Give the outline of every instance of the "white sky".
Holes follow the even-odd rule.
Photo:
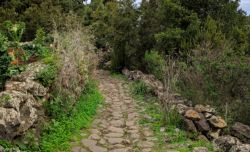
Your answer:
[[[240,4],[240,8],[241,8],[245,11],[246,11],[249,16],[250,14],[250,0],[241,0]],[[143,0],[135,0],[137,4],[138,3],[139,3]],[[87,1],[89,4],[91,0],[87,0]]]
[[[249,16],[250,14],[250,0],[241,0],[240,4],[240,8],[241,8],[245,11],[246,11]],[[139,3],[142,1],[140,0],[134,0],[137,2],[135,3]]]
[[[250,0],[241,0],[241,6],[240,6],[243,10],[247,12],[248,15],[250,15]]]

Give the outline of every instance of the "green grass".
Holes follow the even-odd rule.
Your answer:
[[[72,136],[76,134],[80,133],[80,130],[87,127],[91,122],[93,117],[96,113],[96,109],[103,99],[99,91],[98,91],[96,86],[92,85],[91,84],[86,91],[80,98],[76,105],[76,107],[72,112],[70,116],[66,116],[61,118],[58,120],[52,121],[44,130],[44,134],[43,132],[40,148],[41,146],[41,151],[45,152],[64,151],[70,151],[70,147],[69,142]]]
[[[126,80],[127,78],[123,75],[120,73],[111,71],[111,77],[121,80]]]
[[[141,111],[142,115],[147,115],[150,117],[148,118],[144,118],[140,120],[140,124],[144,126],[148,126],[153,130],[155,135],[158,139],[158,142],[154,149],[155,151],[156,152],[163,152],[167,150],[165,149],[173,149],[177,150],[181,152],[190,152],[192,151],[194,147],[207,147],[210,152],[214,151],[211,143],[206,141],[196,140],[192,140],[190,139],[196,136],[194,134],[190,134],[185,131],[181,129],[180,124],[181,126],[178,116],[177,117],[175,110],[165,116],[169,117],[170,118],[165,118],[160,106],[157,102],[157,99],[146,91],[140,91],[143,90],[147,90],[144,85],[140,84],[143,82],[134,82],[130,85],[130,89],[134,99],[137,101],[140,107],[144,107],[145,110]],[[160,131],[163,126],[166,130],[162,132]],[[166,138],[170,142],[165,142]],[[181,145],[186,145],[184,146],[179,146]],[[175,119],[175,121],[172,120]]]

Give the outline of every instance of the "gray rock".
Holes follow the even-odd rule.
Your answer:
[[[4,148],[0,145],[0,152],[4,152]]]
[[[197,111],[202,113],[206,113],[205,112],[214,114],[215,113],[215,109],[208,105],[206,106],[201,105],[197,105],[193,108]]]
[[[197,132],[197,130],[195,126],[195,125],[192,120],[184,118],[184,125],[186,130],[189,131],[193,132]]]
[[[208,149],[205,147],[195,147],[192,152],[208,152]]]
[[[197,127],[197,129],[201,132],[208,132],[210,129],[210,127],[207,121],[202,113],[199,114],[201,119],[197,121],[195,121],[195,123]]]
[[[212,139],[216,139],[219,138],[221,131],[221,129],[215,129],[210,131],[209,131],[207,135],[208,137]]]
[[[237,146],[242,144],[241,143],[237,138],[227,135],[228,136],[222,136],[214,140],[213,143],[214,146],[217,151],[225,152],[229,152],[229,151],[233,146]]]
[[[240,139],[242,142],[250,144],[250,127],[239,122],[238,122],[234,124],[231,129],[231,134],[236,137]]]
[[[184,114],[184,113],[187,109],[188,107],[186,105],[182,104],[178,104],[177,103],[176,108],[179,113],[180,114]]]
[[[12,78],[7,82],[5,86],[6,90],[0,93],[0,139],[13,139],[14,137],[22,135],[38,121],[38,111],[42,110],[42,105],[40,102],[36,101],[35,97],[45,97],[47,94],[48,89],[47,89],[40,84],[34,81],[36,74],[45,67],[45,66],[40,63],[33,63],[28,65],[25,71],[18,75]],[[40,111],[39,114],[43,114]]]
[[[227,127],[227,122],[226,124],[225,120],[218,116],[212,116],[212,117],[208,119],[208,120],[213,127],[218,128],[223,128]]]
[[[229,152],[250,152],[250,144],[244,144],[240,145],[236,145],[231,148]]]

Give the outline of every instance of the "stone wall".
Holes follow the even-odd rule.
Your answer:
[[[154,93],[158,98],[161,103],[169,102],[173,109],[175,107],[183,119],[185,129],[190,132],[194,132],[199,134],[198,138],[201,139],[213,141],[215,149],[218,151],[227,152],[250,152],[250,127],[240,123],[236,123],[231,130],[231,135],[233,136],[228,135],[224,135],[223,130],[225,128],[227,128],[227,122],[220,116],[216,115],[216,110],[209,105],[191,105],[193,103],[183,98],[178,94],[174,93],[169,93],[165,91],[163,83],[155,78],[153,75],[149,75],[145,74],[140,71],[130,71],[125,69],[121,72],[130,80],[140,80],[153,89]]]
[[[43,69],[46,66],[37,61],[36,63],[32,63],[28,65],[25,71],[13,77],[8,81],[6,82],[4,91],[0,93],[0,139],[4,139],[11,140],[16,137],[24,134],[27,130],[31,128],[44,116],[42,108],[42,103],[46,98],[48,94],[48,89],[43,86],[37,82],[35,80],[36,73]]]

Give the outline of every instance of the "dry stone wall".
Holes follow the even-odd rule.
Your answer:
[[[170,103],[172,107],[177,109],[177,110],[182,116],[184,124],[185,129],[190,132],[200,133],[199,134],[198,138],[213,141],[215,149],[222,152],[250,152],[250,127],[241,123],[237,123],[232,127],[231,131],[231,135],[224,135],[223,129],[228,127],[226,121],[222,117],[217,115],[215,109],[209,105],[191,105],[193,103],[183,98],[178,94],[172,93],[170,94],[165,92],[164,86],[161,81],[157,80],[153,75],[149,75],[145,74],[140,71],[130,71],[127,69],[125,69],[121,72],[130,80],[140,80],[153,89],[154,93],[158,98],[161,103],[165,103],[166,102]],[[168,94],[167,96],[164,94]]]
[[[42,101],[47,97],[48,93],[48,89],[43,86],[35,81],[35,77],[38,71],[39,72],[46,66],[39,62],[35,62],[37,63],[32,63],[28,65],[25,71],[7,81],[5,86],[5,90],[2,92],[0,92],[0,139],[6,139],[11,140],[17,136],[21,136],[29,129],[34,126],[43,115],[42,108]]]

